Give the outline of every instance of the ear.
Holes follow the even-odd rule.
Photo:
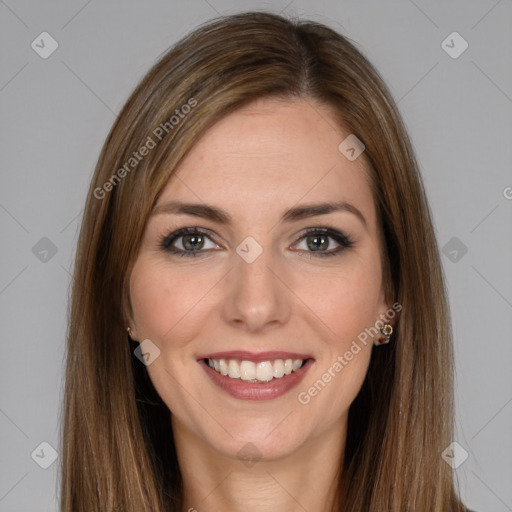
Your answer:
[[[379,313],[378,320],[382,320],[385,323],[394,326],[396,321],[397,313],[401,308],[401,306],[397,311],[397,307],[399,306],[398,302],[392,303],[389,301],[385,301],[379,309]]]
[[[132,340],[137,341],[138,337],[137,331],[133,317],[133,314],[130,301],[128,301],[129,303],[124,305],[123,310],[123,315],[125,327],[129,336]]]
[[[392,302],[391,298],[387,298],[384,289],[382,289],[381,294],[378,311],[379,311],[379,315],[376,321],[375,326],[379,328],[379,331],[387,324],[392,326],[392,329],[395,326],[397,315],[402,308],[398,301]],[[382,342],[386,343],[386,337],[383,333],[379,332],[375,338],[374,336],[374,344],[379,346]]]
[[[127,332],[130,338],[135,341],[138,341],[138,337],[137,333],[135,329],[129,326],[127,328]]]
[[[399,311],[401,311],[402,306],[396,299],[396,291],[391,280],[391,273],[389,267],[387,266],[383,268],[383,269],[379,301],[379,319],[383,319],[384,322],[394,326],[397,320]]]

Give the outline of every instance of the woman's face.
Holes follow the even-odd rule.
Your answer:
[[[349,408],[364,381],[372,348],[372,338],[360,335],[373,326],[389,308],[384,299],[377,218],[363,155],[351,161],[337,148],[350,133],[339,129],[327,107],[309,100],[287,101],[265,98],[231,114],[211,128],[191,150],[163,190],[146,228],[143,241],[130,277],[130,294],[133,311],[132,336],[160,354],[146,367],[155,388],[172,413],[174,433],[194,439],[215,452],[234,458],[250,442],[262,457],[272,459],[289,454],[327,433],[344,432]],[[328,203],[338,203],[346,205],[327,213],[303,208]],[[290,373],[289,360],[307,360],[303,367]],[[204,360],[215,359],[218,372]],[[182,205],[194,203],[197,207],[187,209]],[[191,232],[175,234],[185,227]]]

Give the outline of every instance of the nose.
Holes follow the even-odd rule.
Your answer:
[[[292,307],[293,294],[287,287],[283,268],[276,259],[272,257],[270,250],[265,250],[252,262],[247,261],[237,253],[233,254],[233,267],[226,277],[224,301],[222,309],[222,315],[224,320],[235,327],[244,329],[248,332],[263,332],[283,326],[289,319]]]

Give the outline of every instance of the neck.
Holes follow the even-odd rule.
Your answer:
[[[284,457],[272,459],[255,455],[252,460],[246,460],[221,454],[173,418],[173,430],[179,463],[184,485],[184,512],[201,512],[206,510],[210,512],[231,511],[258,512],[274,510],[284,510],[292,512],[330,512],[339,509],[338,489],[343,450],[347,431],[338,424]]]

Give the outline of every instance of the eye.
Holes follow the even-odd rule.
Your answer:
[[[313,253],[313,256],[324,257],[337,255],[346,249],[351,247],[355,244],[349,237],[335,230],[328,228],[311,228],[305,231],[307,232],[300,239],[300,244],[304,244],[302,249],[306,252]],[[333,250],[326,252],[328,248],[332,245],[330,240],[334,240],[339,246]],[[299,245],[297,243],[295,247]]]
[[[337,255],[346,249],[353,246],[354,242],[347,236],[335,230],[328,228],[320,228],[309,228],[292,247],[295,248],[302,244],[301,252],[309,253],[309,257],[324,257]],[[160,241],[160,246],[166,251],[179,256],[190,257],[196,257],[207,251],[202,249],[214,249],[219,247],[211,238],[209,231],[196,227],[186,227],[178,230],[166,236],[163,236]],[[326,251],[332,244],[332,239],[339,246],[332,250]],[[204,245],[209,241],[215,247],[208,247]]]
[[[205,247],[205,242],[209,240],[215,247],[220,247],[212,241],[207,231],[201,229],[201,228],[194,227],[192,228],[182,228],[169,235],[162,237],[160,244],[163,249],[173,254],[176,254],[180,256],[197,256],[199,252],[206,252],[200,250]]]

